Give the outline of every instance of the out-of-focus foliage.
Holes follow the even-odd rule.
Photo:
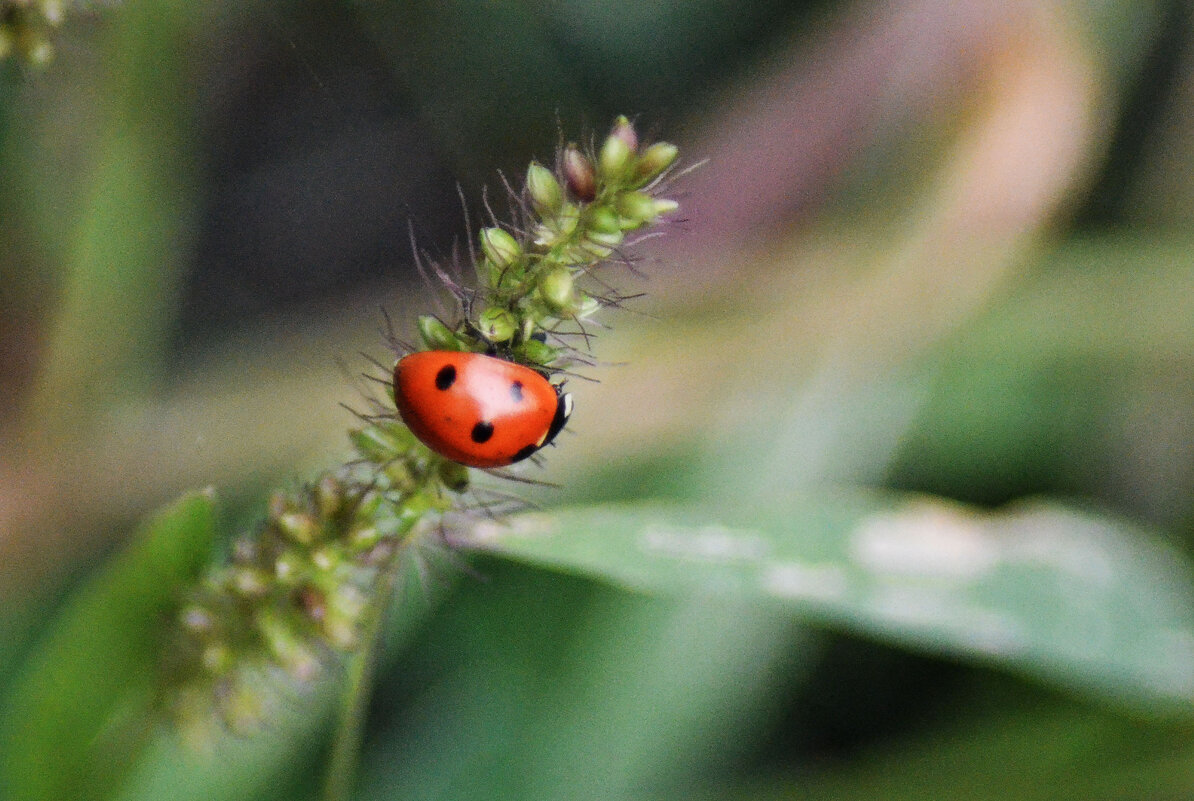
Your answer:
[[[136,742],[150,732],[143,722],[152,710],[155,690],[151,666],[160,659],[160,632],[162,621],[175,607],[179,590],[197,579],[212,554],[214,516],[211,496],[196,493],[156,516],[103,574],[77,593],[29,660],[12,693],[13,704],[4,712],[4,767],[14,797],[77,797],[110,793],[137,752]],[[113,723],[111,709],[122,711]]]
[[[132,536],[149,511],[195,486],[219,486],[225,533],[253,525],[266,492],[343,458],[359,350],[385,361],[383,306],[399,336],[413,337],[413,316],[438,309],[413,267],[409,241],[446,258],[474,226],[489,224],[480,185],[535,158],[549,161],[560,136],[637,109],[637,126],[677,142],[688,163],[709,159],[679,186],[685,222],[638,248],[617,289],[648,292],[593,340],[599,365],[568,385],[578,404],[569,426],[529,476],[560,488],[488,483],[545,507],[504,526],[479,514],[449,521],[459,551],[423,550],[395,599],[365,741],[361,799],[1159,798],[1192,793],[1190,525],[1194,482],[1194,127],[1194,17],[1185,3],[898,0],[868,4],[749,2],[288,2],[122,3],[70,8],[46,69],[6,65],[0,84],[0,684],[6,736],[0,798],[48,798],[85,771],[92,798],[315,798],[336,686],[292,700],[262,735],[190,754],[165,729],[141,730],[144,689],[157,665],[154,616],[187,566],[208,553],[211,506],[195,497]],[[206,520],[157,549],[189,503]]]

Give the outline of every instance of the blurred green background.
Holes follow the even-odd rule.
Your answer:
[[[293,485],[344,458],[366,353],[385,361],[383,307],[401,334],[438,302],[414,271],[410,242],[447,259],[484,213],[483,194],[568,139],[601,134],[619,112],[702,166],[674,184],[682,218],[637,248],[636,269],[610,272],[620,290],[647,294],[604,320],[589,381],[571,380],[577,411],[535,477],[561,486],[517,489],[545,510],[527,519],[543,533],[463,532],[460,557],[435,557],[404,586],[370,713],[359,788],[360,799],[1188,798],[1194,795],[1194,503],[1194,14],[1185,2],[914,0],[868,3],[695,0],[193,3],[161,0],[70,8],[47,69],[4,65],[0,94],[0,685],[10,701],[29,691],[30,659],[74,588],[99,573],[148,513],[193,488],[215,486],[225,533],[253,524],[270,488]],[[331,717],[319,695],[293,700],[264,735],[191,756],[159,737],[103,798],[315,798]],[[9,773],[0,794],[29,798],[27,778]],[[59,754],[18,763],[51,772]]]

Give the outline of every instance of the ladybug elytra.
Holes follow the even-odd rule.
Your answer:
[[[482,468],[501,467],[523,460],[551,442],[564,426],[571,412],[571,398],[534,369],[480,353],[445,351],[421,351],[400,358],[394,369],[394,397],[401,419],[422,442],[442,456],[468,466]]]

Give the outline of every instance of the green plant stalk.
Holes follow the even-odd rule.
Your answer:
[[[340,719],[333,742],[324,784],[324,798],[328,801],[346,801],[350,798],[359,763],[360,748],[363,739],[370,695],[378,661],[381,655],[382,640],[389,603],[377,603],[372,608],[372,612],[362,625],[362,637],[367,646],[350,655],[347,662],[346,683],[341,699]],[[376,589],[380,599],[388,599],[392,597],[401,563],[397,550],[379,576]]]
[[[469,469],[438,454],[419,441],[398,418],[392,396],[373,401],[373,409],[350,434],[356,458],[295,492],[274,494],[261,529],[237,541],[227,562],[212,567],[189,593],[178,614],[173,645],[166,654],[160,701],[190,741],[202,744],[221,728],[243,733],[256,731],[287,691],[301,690],[337,664],[348,673],[339,726],[325,783],[326,799],[347,799],[355,772],[371,681],[397,574],[413,540],[432,527],[469,485]],[[678,152],[667,142],[640,149],[633,126],[622,116],[596,153],[584,153],[573,144],[560,151],[554,171],[532,162],[522,191],[511,190],[512,222],[481,230],[472,266],[479,283],[467,288],[445,266],[431,265],[459,302],[459,319],[445,321],[431,315],[418,318],[418,342],[422,349],[488,353],[549,375],[587,357],[569,342],[590,342],[584,321],[601,309],[623,301],[590,275],[605,263],[625,261],[626,233],[651,225],[678,205],[658,195]],[[274,690],[262,677],[285,677]],[[410,350],[394,340],[396,356]]]

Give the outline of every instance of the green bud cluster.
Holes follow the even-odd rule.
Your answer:
[[[301,687],[321,674],[340,655],[367,646],[371,623],[379,608],[379,590],[417,524],[452,506],[444,491],[460,486],[460,467],[428,451],[397,421],[383,421],[352,432],[358,460],[296,492],[277,492],[270,499],[267,518],[258,531],[235,542],[227,562],[211,571],[180,608],[175,626],[176,642],[166,667],[168,703],[183,732],[195,743],[205,742],[217,725],[245,734],[258,726],[279,696],[277,682],[271,694],[267,676],[280,670],[292,687]]]
[[[456,496],[469,487],[469,469],[438,455],[419,442],[388,407],[349,434],[356,458],[297,491],[274,494],[260,530],[236,543],[226,563],[212,568],[181,605],[175,625],[176,645],[167,655],[163,701],[192,740],[204,742],[217,726],[241,732],[254,730],[288,686],[301,688],[335,662],[372,647],[396,572],[412,538],[455,504]],[[490,352],[542,370],[558,369],[567,361],[568,349],[547,339],[568,324],[576,325],[610,299],[586,289],[584,277],[623,244],[625,235],[676,209],[675,202],[655,196],[660,180],[676,160],[676,147],[662,142],[642,148],[632,124],[622,116],[596,151],[586,153],[573,144],[560,150],[554,169],[531,163],[518,204],[526,218],[513,225],[488,227],[479,232],[475,266],[479,284],[468,296],[464,318],[450,324],[432,315],[418,318],[418,337],[425,349]]]
[[[51,37],[53,31],[62,24],[65,15],[64,0],[0,0],[0,60],[15,57],[28,66],[41,68],[50,62],[54,53]]]
[[[544,332],[561,332],[567,325],[578,325],[610,299],[584,288],[584,276],[623,247],[627,234],[652,223],[678,207],[674,201],[656,196],[658,180],[675,163],[679,150],[665,141],[641,148],[633,123],[620,116],[597,150],[588,154],[572,143],[560,150],[553,170],[537,162],[528,166],[522,198],[527,218],[519,228],[488,227],[479,232],[476,269],[479,285],[469,318],[452,327],[435,318],[422,318],[418,326],[424,348],[498,353],[517,362],[545,370],[556,369],[568,360],[565,350],[545,343]]]

